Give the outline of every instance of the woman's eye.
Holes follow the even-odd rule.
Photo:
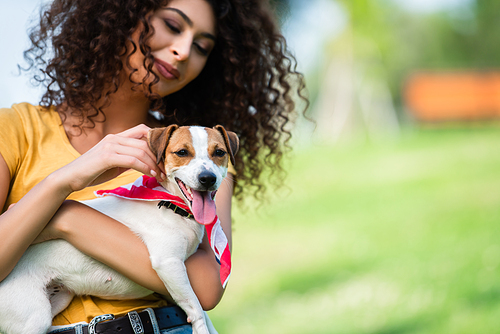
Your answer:
[[[208,56],[209,52],[208,50],[202,47],[198,44],[195,43],[195,46],[200,53],[204,56]]]
[[[216,149],[218,150],[215,150],[214,155],[218,157],[224,157],[226,153],[226,152],[220,149]]]
[[[177,156],[182,157],[186,157],[188,155],[188,151],[186,149],[182,149],[176,152],[174,152]]]
[[[180,29],[179,28],[168,21],[165,20],[165,23],[168,28],[175,33],[180,33]]]

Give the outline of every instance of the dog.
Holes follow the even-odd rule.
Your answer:
[[[214,195],[227,173],[228,161],[234,162],[234,154],[238,151],[239,141],[237,135],[219,125],[213,128],[206,128],[195,126],[187,127],[171,126],[164,128],[151,129],[147,138],[150,149],[157,156],[157,163],[164,161],[166,180],[160,185],[170,193],[181,198],[194,217],[181,215],[161,206],[166,202],[129,200],[118,196],[106,196],[83,202],[87,205],[119,221],[128,227],[142,239],[149,251],[152,265],[174,300],[186,313],[195,333],[216,333],[192,289],[183,262],[195,252],[205,233],[205,225],[216,221]],[[53,317],[67,307],[74,295],[91,295],[107,299],[134,299],[149,295],[153,292],[140,286],[103,264],[85,255],[64,240],[53,240],[30,246],[11,273],[0,284],[0,334],[43,334],[49,330]]]

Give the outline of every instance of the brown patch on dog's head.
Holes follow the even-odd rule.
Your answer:
[[[195,149],[193,146],[193,141],[189,126],[182,126],[177,129],[171,136],[170,140],[166,148],[164,161],[166,170],[170,170],[176,167],[186,165],[194,158],[196,154]]]
[[[156,163],[158,164],[165,159],[165,152],[168,145],[173,132],[179,128],[176,124],[167,127],[161,128],[157,128],[151,129],[148,133],[147,139],[148,145],[150,149],[156,157],[157,159]]]
[[[216,130],[221,134],[224,140],[224,142],[229,154],[230,160],[233,166],[235,166],[235,159],[234,157],[237,152],[239,148],[239,139],[237,135],[233,132],[231,131],[226,131],[224,127],[221,125],[217,125],[213,128]]]

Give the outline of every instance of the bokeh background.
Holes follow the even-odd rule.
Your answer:
[[[498,118],[500,111],[500,2],[492,0],[271,0],[283,31],[305,77],[311,104],[307,115],[316,121],[298,120],[292,145],[294,149],[286,163],[288,174],[286,186],[273,192],[264,205],[258,206],[249,199],[245,209],[236,208],[234,218],[233,274],[222,303],[209,314],[221,334],[272,333],[500,333],[500,154],[500,136]],[[22,64],[22,51],[27,45],[26,29],[28,18],[36,13],[38,0],[17,0],[0,2],[0,106],[23,101],[37,103],[41,90],[30,87],[25,76],[16,76],[18,63]]]

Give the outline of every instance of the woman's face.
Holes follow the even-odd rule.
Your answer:
[[[169,4],[153,13],[151,19],[151,24],[154,29],[154,34],[147,42],[155,60],[152,70],[159,78],[159,82],[152,87],[153,92],[163,97],[181,89],[199,75],[206,63],[209,55],[215,45],[216,29],[216,20],[210,4],[204,0],[171,0]],[[144,55],[138,50],[130,58],[131,66],[139,70],[132,75],[132,80],[141,83],[147,72],[143,65]],[[137,45],[140,32],[139,28],[132,36]],[[154,79],[150,75],[149,83]]]

